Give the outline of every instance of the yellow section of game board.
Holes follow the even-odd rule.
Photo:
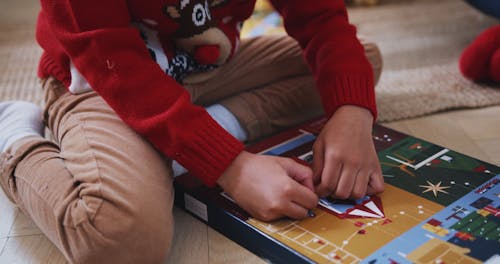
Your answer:
[[[379,196],[382,200],[385,218],[373,218],[341,219],[320,209],[315,210],[316,216],[302,221],[282,220],[271,223],[262,222],[255,219],[249,219],[248,223],[265,233],[289,246],[303,255],[318,263],[356,263],[367,257],[381,247],[442,209],[443,206],[400,189],[386,184],[384,193]]]
[[[419,264],[451,263],[460,264],[477,264],[481,263],[481,262],[466,255],[471,251],[469,249],[460,247],[448,242],[434,238],[431,239],[409,254],[408,254],[407,258],[414,263]]]

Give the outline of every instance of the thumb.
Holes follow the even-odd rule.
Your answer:
[[[324,151],[322,146],[315,151],[313,151],[314,158],[313,159],[312,165],[313,171],[313,181],[316,185],[320,183],[321,181],[321,176],[323,171],[324,163]]]
[[[287,158],[288,162],[285,162],[285,170],[289,176],[290,177],[296,181],[303,185],[312,191],[314,191],[313,176],[312,170],[309,166],[303,165],[303,161],[302,161],[298,159],[288,159]]]

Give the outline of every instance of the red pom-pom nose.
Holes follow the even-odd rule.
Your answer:
[[[220,50],[219,45],[200,45],[202,46],[197,46],[194,51],[194,56],[198,63],[207,65],[216,63],[220,55]]]

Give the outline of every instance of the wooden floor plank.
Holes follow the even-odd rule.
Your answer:
[[[499,138],[500,132],[500,113],[500,107],[495,107],[487,108],[474,111],[462,111],[459,113],[454,113],[454,118],[457,122],[457,125],[461,127],[466,135],[472,140],[476,141],[477,140],[495,139]],[[457,116],[463,112],[476,112],[476,115],[470,115]]]
[[[0,256],[0,263],[27,263],[42,264],[46,263],[57,264],[63,264],[67,263],[64,257],[54,245],[43,235],[31,235],[22,237],[9,238],[6,242],[5,246]]]
[[[1,256],[5,247],[6,243],[8,239],[7,237],[3,238],[0,238],[0,256]]]
[[[15,221],[18,210],[8,199],[5,195],[1,189],[0,190],[0,239],[5,238],[9,235],[11,229]]]
[[[485,161],[487,160],[491,160],[491,163],[496,164],[494,165],[500,166],[500,139],[496,138],[496,139],[483,140],[479,140],[475,141],[478,146],[488,155],[488,159],[484,159]]]
[[[209,263],[237,263],[260,264],[266,263],[260,258],[255,255],[244,248],[233,242],[213,229],[210,228],[208,232],[209,250]]]
[[[22,236],[34,235],[38,235],[42,234],[41,230],[37,227],[33,221],[28,216],[21,212],[19,212],[16,216],[15,221],[9,234],[9,237]]]
[[[208,227],[200,221],[196,219],[180,209],[174,207],[175,227],[175,231],[170,255],[167,264],[182,264],[199,263],[201,264],[208,263],[208,242],[207,233]]]

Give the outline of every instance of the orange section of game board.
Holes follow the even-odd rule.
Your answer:
[[[272,223],[266,223],[251,218],[248,223],[265,233],[287,245],[307,257],[319,263],[341,262],[345,263],[358,262],[403,233],[441,210],[443,206],[395,187],[386,184],[384,193],[380,195],[384,207],[385,218],[340,219],[320,209],[315,209],[316,217],[299,221],[283,220]]]

